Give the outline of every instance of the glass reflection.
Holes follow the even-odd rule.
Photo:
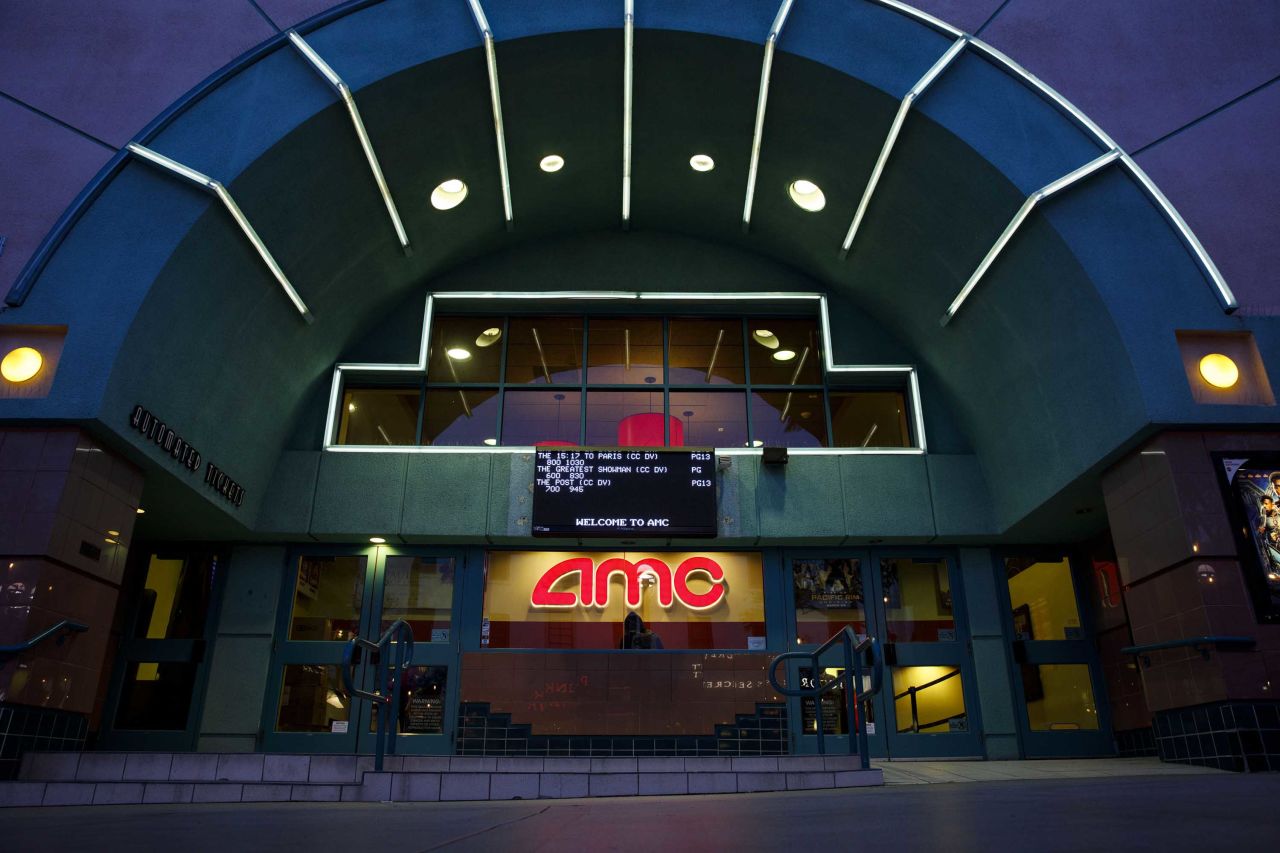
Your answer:
[[[326,732],[345,733],[350,716],[351,700],[343,685],[338,666],[319,664],[296,664],[283,666],[281,693],[275,729],[282,732]]]
[[[665,417],[662,391],[590,391],[587,397],[587,418],[585,444],[597,446],[619,446],[632,447],[664,445],[666,426],[670,427],[671,446],[684,446],[684,423],[678,419]]]
[[[427,390],[422,436],[422,445],[468,445],[497,444],[497,420],[499,405],[496,388],[458,388],[449,390]]]
[[[924,560],[903,558],[881,559],[881,573],[886,625],[890,642],[931,642],[956,640],[956,633],[948,566],[946,560]]]
[[[669,381],[673,384],[741,384],[745,382],[741,321],[737,319],[672,319],[669,324]]]
[[[574,446],[579,445],[581,400],[581,391],[509,391],[504,394],[503,409],[502,444],[508,446]]]
[[[833,437],[833,447],[905,447],[910,445],[904,395],[898,391],[831,391],[830,397]]]
[[[962,678],[959,667],[952,665],[899,667],[891,670],[897,732],[902,733],[931,733],[964,732],[969,729],[964,699]]]
[[[435,317],[432,326],[427,376],[429,384],[453,383],[498,382],[500,374],[504,319],[492,317]]]
[[[539,317],[535,318],[514,318],[510,320],[505,381],[509,383],[575,385],[581,383],[583,332],[583,319],[579,317]]]
[[[415,444],[421,393],[417,388],[352,388],[344,392],[340,414],[341,418],[337,443],[345,445],[410,445]]]
[[[346,641],[358,631],[364,592],[366,559],[362,556],[299,557],[288,639],[304,641]]]
[[[753,392],[751,398],[752,438],[755,445],[791,447],[823,447],[827,445],[826,414],[822,391],[804,391],[780,392]]]
[[[663,341],[662,320],[658,318],[621,319],[603,318],[592,318],[589,323],[588,366],[588,382],[594,384],[663,384]]]
[[[727,391],[709,392],[680,392],[674,391],[669,394],[672,422],[678,421],[682,423],[683,445],[693,447],[741,447],[747,443],[748,435],[746,417],[746,396],[744,392]],[[673,431],[672,446],[679,446]]]

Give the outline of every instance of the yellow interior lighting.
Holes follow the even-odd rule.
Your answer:
[[[19,347],[6,354],[0,364],[0,374],[6,380],[13,383],[25,382],[36,376],[41,370],[43,363],[43,356],[35,349],[31,347]]]
[[[1235,386],[1239,379],[1239,369],[1233,360],[1227,356],[1219,353],[1211,353],[1203,357],[1199,363],[1199,373],[1212,386],[1225,389]]]

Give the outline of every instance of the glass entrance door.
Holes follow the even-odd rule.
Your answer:
[[[381,546],[360,552],[325,552],[314,549],[295,555],[286,578],[271,685],[264,720],[267,750],[310,752],[374,752],[378,708],[347,693],[341,670],[343,652],[353,635],[376,641],[397,618],[407,621],[415,633],[413,664],[403,673],[396,748],[398,753],[449,753],[452,736],[456,665],[455,576],[462,563],[462,555]],[[354,680],[360,689],[375,691],[376,654],[358,654]]]
[[[908,757],[981,755],[979,729],[971,715],[976,707],[967,632],[960,596],[953,581],[954,561],[948,554],[908,554],[868,551],[810,552],[794,551],[786,555],[792,590],[792,626],[798,649],[814,649],[847,624],[860,637],[875,636],[881,643],[886,665],[884,685],[865,720],[871,756]],[[828,751],[847,749],[848,723],[842,694],[835,690],[824,697],[823,714]],[[816,707],[812,698],[792,702],[793,731],[801,752],[816,752]],[[820,663],[824,681],[841,672],[834,652]],[[815,675],[795,665],[787,676],[803,684]]]
[[[141,588],[133,596],[132,610],[126,614],[108,701],[104,710],[102,746],[114,749],[162,749],[185,750],[194,748],[196,724],[206,681],[207,650],[213,634],[215,619],[209,618],[219,577],[219,556],[206,552],[141,552],[145,557]]]
[[[1038,757],[1111,754],[1113,750],[1109,722],[1096,697],[1106,695],[1100,691],[1096,653],[1082,619],[1076,585],[1070,560],[1061,553],[1007,556],[998,563],[1006,598],[1006,631],[1011,643],[1015,691],[1025,756]]]

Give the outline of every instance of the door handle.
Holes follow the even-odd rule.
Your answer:
[[[1014,662],[1018,664],[1023,664],[1027,663],[1027,655],[1026,642],[1023,640],[1014,640],[1011,644],[1012,653]]]

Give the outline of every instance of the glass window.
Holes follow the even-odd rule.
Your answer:
[[[741,447],[747,445],[746,397],[743,391],[672,391],[669,397],[672,422],[680,421],[683,443],[677,443],[673,425],[671,446],[708,447]]]
[[[130,661],[127,666],[121,690],[115,725],[116,729],[180,731],[187,728],[190,705],[198,664],[182,662],[142,662]]]
[[[832,445],[838,447],[906,447],[911,446],[904,395],[898,391],[833,391],[829,393],[833,436]]]
[[[275,730],[285,732],[325,732],[346,733],[352,701],[347,694],[340,675],[340,667],[335,665],[313,664],[293,664],[283,666],[281,693]]]
[[[430,342],[427,376],[429,384],[458,383],[497,383],[500,378],[502,348],[501,343],[503,319],[491,317],[438,317],[433,320]]]
[[[897,732],[902,733],[930,733],[963,732],[968,730],[962,680],[959,668],[954,665],[895,667],[891,671]]]
[[[947,561],[900,558],[881,559],[881,573],[887,630],[890,642],[922,642],[955,641],[956,633]]]
[[[1022,664],[1021,669],[1025,700],[1030,728],[1035,731],[1098,730],[1099,724],[1088,664],[1048,664],[1042,665]]]
[[[827,447],[826,415],[822,391],[796,391],[791,392],[755,392],[751,394],[752,442],[753,446],[804,447]]]
[[[766,636],[762,561],[760,553],[736,552],[697,553],[492,551],[487,554],[481,645],[496,648],[579,649],[661,648],[665,650],[698,649],[762,650]],[[626,646],[629,625],[633,634],[644,631],[657,637],[655,644]],[[546,584],[540,591],[549,598],[571,593],[571,604],[537,603],[533,592]],[[721,581],[713,581],[706,568],[723,573]],[[591,591],[588,603],[583,603],[584,584]],[[663,606],[664,595],[671,595],[668,606]]]
[[[849,733],[848,714],[845,692],[845,684],[843,680],[839,685],[821,694],[823,733],[829,735],[843,735]],[[824,667],[820,682],[815,682],[812,668],[802,666],[798,672],[802,689],[811,689],[839,678],[845,673],[842,667]],[[818,726],[816,700],[811,695],[801,698],[802,730],[804,734],[816,734]],[[865,722],[867,734],[875,734],[875,723],[874,706],[869,703],[855,709],[855,714],[867,713]],[[870,675],[864,675],[864,691],[870,689]]]
[[[525,390],[506,390],[503,403],[502,444],[508,446],[575,446],[580,444],[581,391]]]
[[[189,639],[203,637],[216,560],[211,556],[169,559],[151,555],[144,586],[140,597],[134,637],[148,639]]]
[[[421,444],[438,446],[493,445],[497,443],[497,434],[499,402],[496,389],[484,388],[458,388],[447,390],[427,390]]]
[[[583,332],[583,319],[579,317],[540,317],[536,318],[511,318],[509,326],[507,349],[507,365],[505,379],[506,383],[576,385],[581,383]]]
[[[589,321],[588,354],[588,383],[595,384],[663,384],[663,321],[659,318],[593,318]]]
[[[419,389],[391,388],[353,388],[345,391],[342,402],[341,417],[337,443],[345,445],[413,445],[416,439],[421,393]]]
[[[589,391],[587,397],[585,444],[595,446],[621,446],[626,447],[661,446],[665,444],[665,426],[670,420],[671,446],[684,446],[683,422],[674,418],[668,419],[664,414],[664,396],[661,390],[651,392],[639,391]]]
[[[397,718],[397,729],[399,734],[442,734],[444,730],[444,708],[447,686],[447,666],[409,666],[402,677],[400,706]],[[376,731],[380,706],[373,704],[369,730]]]
[[[1005,559],[1013,617],[1015,640],[1071,640],[1081,638],[1081,626],[1069,561],[1065,557],[1056,561],[1038,561],[1017,557]]]
[[[398,618],[410,623],[416,642],[449,642],[450,637],[455,561],[451,558],[428,558],[409,556],[388,555],[385,559],[381,630],[385,631]]]
[[[672,319],[669,324],[669,375],[671,384],[743,384],[745,380],[741,319]]]
[[[358,632],[364,593],[366,557],[360,556],[332,556],[320,557],[304,556],[299,559],[288,639],[306,641],[347,641]]]
[[[789,385],[820,384],[822,380],[822,362],[820,338],[817,321],[805,319],[776,319],[748,318],[748,328],[750,376],[752,385]]]
[[[797,617],[797,642],[803,644],[821,644],[847,625],[860,635],[866,634],[866,621],[860,560],[853,558],[835,559],[798,559],[792,561],[793,587]]]

